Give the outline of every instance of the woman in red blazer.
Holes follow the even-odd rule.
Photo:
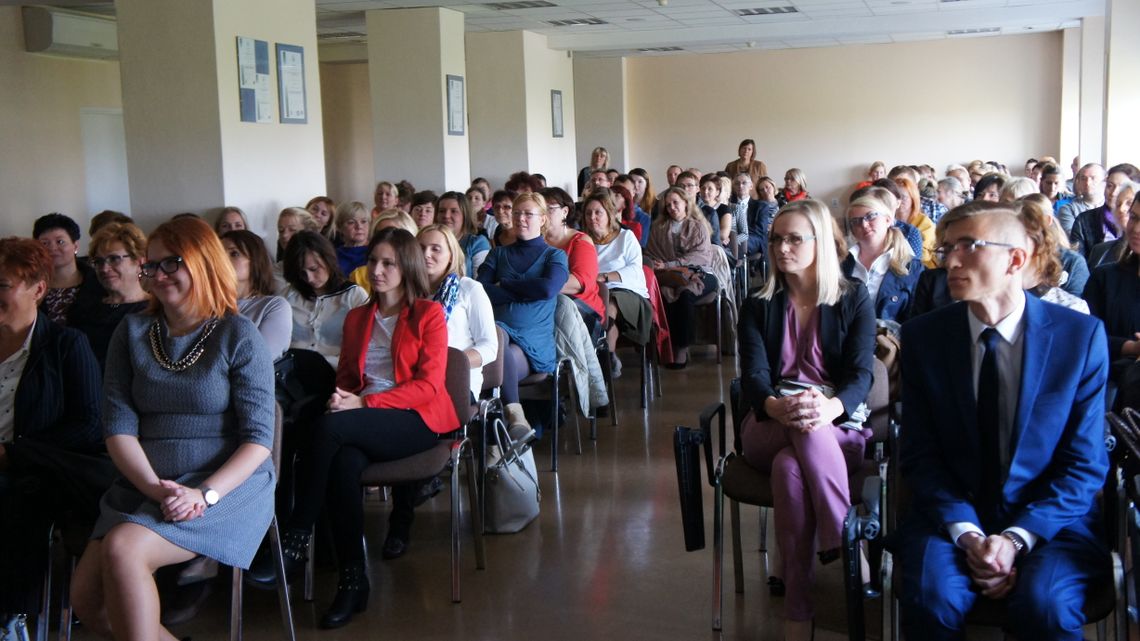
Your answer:
[[[313,526],[323,507],[330,518],[340,573],[336,596],[320,623],[323,628],[340,627],[366,608],[369,591],[363,548],[363,508],[360,497],[360,476],[368,464],[405,458],[434,447],[440,434],[455,430],[459,423],[446,390],[447,336],[445,316],[439,304],[425,299],[431,294],[423,255],[415,238],[405,230],[390,227],[375,234],[369,244],[367,264],[372,293],[371,303],[351,310],[346,317],[335,391],[328,401],[328,411],[317,423],[308,455],[304,457],[295,505],[283,536],[287,568],[299,568],[303,562]],[[405,503],[406,511],[398,520],[400,527],[411,527],[411,499],[395,501],[394,513]],[[263,572],[251,571],[250,580],[260,584],[273,584],[272,567]]]

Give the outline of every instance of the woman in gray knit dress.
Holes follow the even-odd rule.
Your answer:
[[[204,555],[226,564],[247,568],[272,519],[275,476],[270,458],[274,420],[273,371],[268,348],[252,323],[236,313],[235,276],[221,243],[205,222],[185,217],[163,224],[150,236],[142,272],[153,298],[147,312],[128,316],[115,332],[108,350],[104,426],[107,447],[122,476],[102,498],[101,515],[73,580],[72,594],[76,611],[86,626],[102,636],[118,639],[174,639],[159,623],[159,602],[152,574],[159,568]]]

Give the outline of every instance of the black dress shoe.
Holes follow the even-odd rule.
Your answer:
[[[290,529],[282,533],[282,552],[286,577],[296,576],[304,567],[307,557],[309,543],[312,535],[311,530],[302,530]],[[246,585],[258,589],[271,590],[277,587],[276,563],[271,550],[267,550],[264,554],[257,558],[251,566],[244,574],[244,581]]]
[[[370,592],[370,587],[363,563],[357,563],[342,569],[337,588],[337,592],[329,609],[322,617],[318,626],[323,629],[332,629],[341,627],[347,624],[355,613],[365,612],[368,600]]]
[[[406,554],[409,544],[408,537],[389,532],[384,542],[382,549],[382,558],[386,560],[391,560],[399,558]]]

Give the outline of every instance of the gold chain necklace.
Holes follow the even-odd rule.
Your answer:
[[[162,338],[162,328],[159,320],[155,320],[149,328],[149,340],[153,356],[163,369],[173,372],[182,372],[196,363],[205,351],[205,343],[220,321],[216,317],[207,320],[199,338],[185,356],[177,361],[172,361],[166,352]]]

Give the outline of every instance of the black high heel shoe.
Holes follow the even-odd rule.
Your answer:
[[[310,530],[289,529],[282,533],[282,552],[286,577],[291,577],[299,573],[304,567],[312,534]],[[277,584],[276,564],[271,549],[256,559],[248,571],[244,572],[244,580],[247,586],[259,589],[271,590],[276,588]]]
[[[332,629],[345,626],[351,619],[354,614],[366,611],[370,590],[370,586],[367,576],[364,562],[358,562],[341,569],[336,595],[330,607],[322,617],[318,626],[323,629]]]

